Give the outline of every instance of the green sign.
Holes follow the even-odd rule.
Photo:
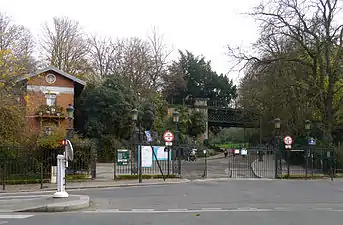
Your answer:
[[[129,151],[125,149],[118,149],[117,152],[117,165],[127,165],[129,161]]]

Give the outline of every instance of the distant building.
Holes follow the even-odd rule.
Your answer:
[[[75,100],[81,93],[86,83],[81,80],[54,67],[50,66],[36,73],[22,76],[16,80],[17,86],[21,88],[20,96],[17,99],[26,105],[26,116],[28,119],[28,127],[31,132],[37,132],[41,131],[49,133],[60,127],[66,129],[68,126],[68,122],[66,116],[66,109],[70,103],[75,107]]]

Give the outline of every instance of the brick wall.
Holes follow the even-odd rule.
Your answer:
[[[28,123],[31,131],[40,131],[40,118],[37,118],[37,109],[42,105],[46,105],[45,93],[41,92],[27,91],[27,111]],[[28,80],[27,85],[44,86],[52,86],[56,87],[73,88],[74,90],[74,85],[73,81],[68,79],[61,75],[52,71],[48,71],[50,72],[43,73],[39,75]],[[66,109],[70,103],[71,104],[74,105],[74,93],[60,93],[56,95],[56,106],[60,106],[63,107],[63,112],[66,116]],[[50,73],[55,74],[56,78],[55,83],[51,84],[46,81],[46,75]],[[64,119],[60,119],[60,126],[64,128],[68,128],[68,121]],[[53,121],[58,121],[57,119]]]

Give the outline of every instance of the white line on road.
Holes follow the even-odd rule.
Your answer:
[[[190,213],[211,212],[235,212],[233,211],[240,212],[250,212],[255,211],[253,212],[266,211],[274,211],[271,209],[272,210],[262,209],[232,209],[212,208],[205,208],[201,209],[169,209],[165,210],[149,209],[139,209],[125,210],[111,209],[107,209],[101,210],[101,209],[93,211],[83,211],[83,213],[120,213],[147,213]]]
[[[132,209],[133,212],[148,212],[155,211],[155,209]]]
[[[26,214],[28,215],[11,214],[5,215],[7,214],[0,214],[0,219],[23,219],[28,218],[33,216],[35,215],[30,215]]]
[[[201,210],[215,211],[218,210],[223,210],[223,208],[202,208]]]
[[[9,222],[7,221],[0,221],[0,225],[3,224],[7,224]]]
[[[270,209],[264,208],[233,208],[229,209],[217,208],[204,208],[200,209],[169,209],[165,210],[155,209],[134,209],[130,210],[110,209],[100,209],[92,211],[83,211],[83,213],[91,213],[95,214],[100,213],[98,214],[105,213],[127,214],[130,213],[191,213],[212,212],[281,212],[302,211],[323,211],[342,212],[343,210],[343,209],[321,208],[303,209],[303,210],[288,208],[268,208]]]

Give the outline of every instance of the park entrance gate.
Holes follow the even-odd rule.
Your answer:
[[[273,147],[265,146],[260,146],[256,147],[252,147],[239,149],[230,149],[227,158],[225,158],[223,153],[216,156],[208,157],[200,157],[195,161],[190,161],[184,158],[182,160],[182,177],[189,179],[216,178],[231,178],[240,179],[263,178],[274,178],[276,165],[275,160],[275,150]]]

